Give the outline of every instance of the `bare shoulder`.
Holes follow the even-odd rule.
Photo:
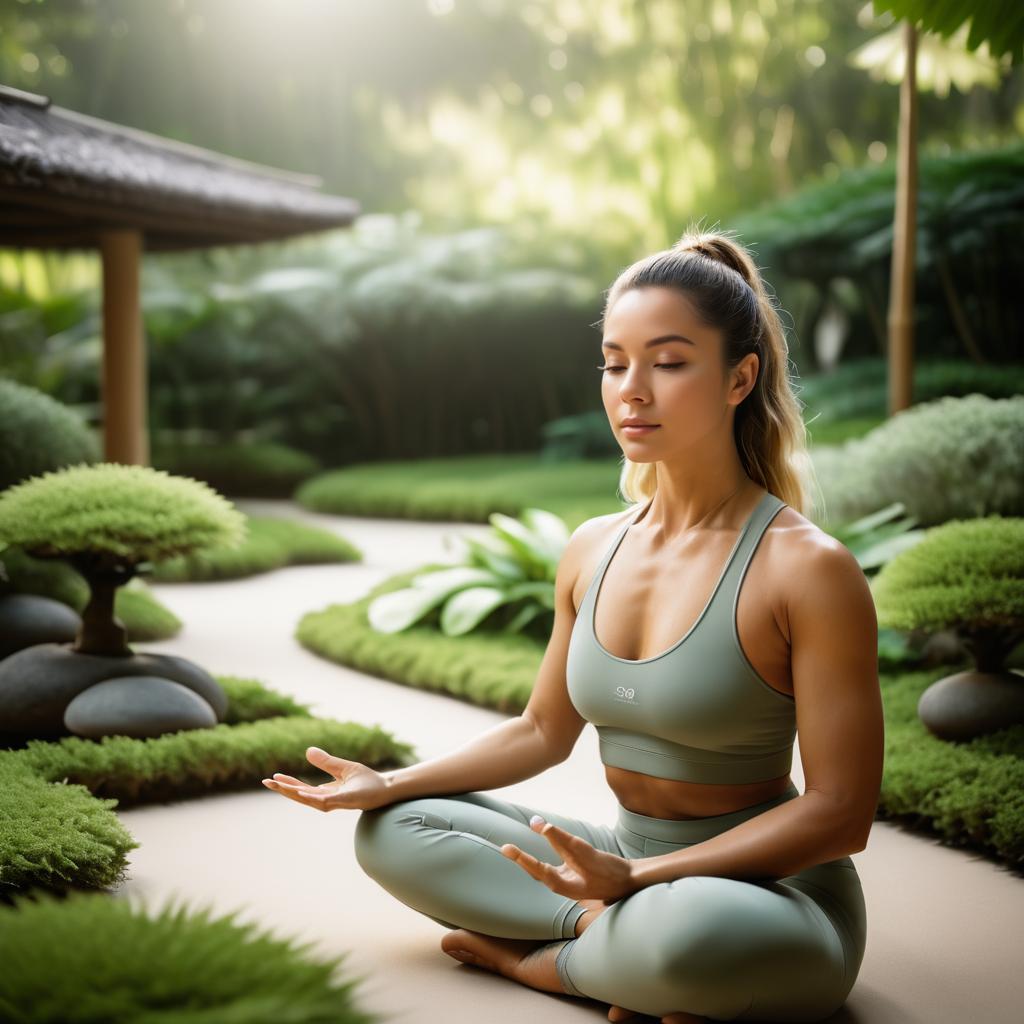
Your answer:
[[[791,626],[801,609],[844,606],[866,612],[865,595],[873,614],[873,606],[866,578],[856,558],[845,545],[787,504],[773,519],[764,537],[766,575],[772,582],[773,609],[780,627],[789,642],[792,638]]]
[[[560,573],[563,569],[572,592],[572,605],[578,608],[592,573],[615,533],[635,511],[635,506],[626,509],[596,516],[586,520],[576,527],[569,539],[563,552]]]

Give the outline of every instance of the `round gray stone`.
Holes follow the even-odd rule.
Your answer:
[[[13,593],[0,595],[0,659],[34,645],[51,642],[61,643],[74,641],[81,625],[81,618],[76,611],[60,601],[40,595]]]
[[[920,696],[917,709],[919,718],[932,734],[944,740],[964,741],[1024,723],[1024,675],[1008,670],[1000,672],[984,672],[972,669],[950,675],[931,684]]]
[[[152,676],[124,676],[100,682],[82,691],[68,705],[64,715],[64,724],[69,731],[83,737],[98,738],[110,735],[150,738],[176,731],[211,727],[217,724],[216,715],[208,703],[190,688],[168,679]]]
[[[151,676],[173,680],[194,691],[212,707],[219,721],[223,721],[228,707],[227,695],[213,677],[198,665],[176,656],[145,652],[119,657],[77,653],[68,645],[46,643],[21,650],[0,661],[0,734],[53,738],[68,734],[63,719],[68,704],[82,691],[104,680],[126,676]]]

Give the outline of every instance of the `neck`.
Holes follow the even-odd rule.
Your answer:
[[[664,480],[660,471],[656,493],[641,516],[645,526],[660,538],[668,541],[692,531],[711,528],[732,522],[735,508],[746,507],[748,500],[760,487],[741,471],[734,475],[723,475],[707,481],[697,487],[692,480],[675,486],[671,479]]]

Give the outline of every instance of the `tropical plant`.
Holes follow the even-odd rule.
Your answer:
[[[925,535],[925,530],[913,529],[916,520],[904,514],[906,510],[901,502],[894,503],[853,521],[836,524],[829,527],[827,531],[849,549],[867,575],[881,567],[901,552],[915,546]]]
[[[465,563],[422,573],[412,578],[410,586],[381,595],[368,606],[368,620],[374,629],[385,634],[399,632],[431,616],[444,634],[457,637],[478,628],[500,610],[505,613],[501,631],[516,633],[536,622],[536,628],[548,633],[553,624],[554,582],[561,554],[570,534],[561,518],[541,508],[528,508],[521,512],[518,520],[498,512],[488,516],[494,532],[479,537],[461,536],[467,551]]]
[[[917,348],[923,356],[966,356],[976,362],[1012,363],[1018,359],[1017,341],[1024,327],[1016,296],[1024,262],[1017,240],[1024,226],[1024,143],[920,157],[917,229],[915,308],[919,323]],[[886,309],[893,238],[895,168],[890,162],[876,166],[847,169],[832,180],[813,182],[776,201],[733,219],[728,226],[757,242],[759,262],[771,268],[773,283],[785,308],[805,311],[796,317],[796,334],[808,339],[832,300],[851,314],[850,330],[841,348],[842,357],[879,354],[886,352]],[[788,301],[794,281],[811,284],[817,301],[802,303]]]

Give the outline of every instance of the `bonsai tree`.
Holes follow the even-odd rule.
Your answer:
[[[86,581],[90,594],[73,644],[45,643],[27,647],[0,661],[0,730],[41,735],[69,729],[82,735],[160,735],[163,731],[213,724],[227,712],[227,698],[210,673],[183,658],[131,651],[124,626],[113,611],[117,588],[161,560],[213,545],[233,547],[245,539],[246,517],[207,484],[143,466],[101,463],[79,464],[29,478],[0,493],[0,543],[17,546],[36,559],[66,559]]]
[[[928,530],[923,540],[888,563],[871,583],[880,626],[908,630],[954,630],[972,659],[975,668],[938,680],[923,693],[918,705],[918,715],[933,734],[946,739],[965,739],[1024,722],[1024,676],[1007,668],[1007,657],[1024,638],[1024,518],[990,517],[951,521]]]
[[[94,465],[81,464],[29,478],[0,494],[0,540],[18,546],[34,557],[66,559],[88,583],[91,595],[82,615],[82,626],[73,648],[78,653],[131,656],[123,625],[114,615],[115,589],[156,562],[212,545],[233,547],[242,541],[246,529],[244,516],[230,502],[204,483],[143,466],[102,463]]]

